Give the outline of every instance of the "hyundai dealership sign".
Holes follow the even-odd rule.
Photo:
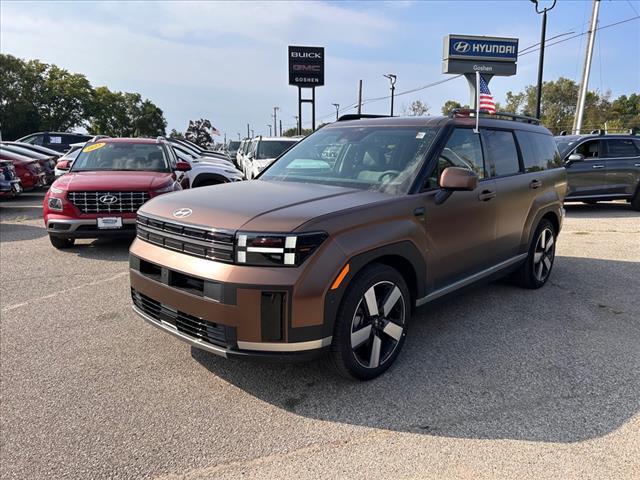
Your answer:
[[[491,37],[481,36],[457,35],[452,34],[444,37],[443,48],[443,73],[474,73],[478,71],[483,74],[500,75],[512,75],[516,73],[516,65],[518,53],[518,38]]]

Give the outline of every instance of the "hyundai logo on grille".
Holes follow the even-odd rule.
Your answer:
[[[460,53],[465,53],[469,51],[471,47],[469,43],[461,41],[454,43],[453,47],[455,51],[459,52]]]
[[[173,216],[177,218],[184,218],[189,216],[192,214],[192,210],[188,208],[181,208],[174,211],[173,212]]]
[[[99,202],[104,204],[109,205],[116,203],[118,200],[116,196],[111,194],[107,194],[99,197]]]

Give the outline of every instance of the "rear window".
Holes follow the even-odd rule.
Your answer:
[[[518,173],[520,169],[517,150],[512,132],[508,131],[482,129],[483,141],[485,145],[489,161],[489,168],[491,173],[490,177],[496,177]]]
[[[611,139],[605,141],[606,147],[606,156],[610,158],[620,158],[633,157],[638,156],[638,152],[634,144],[633,140],[629,139]]]
[[[258,147],[257,155],[257,159],[270,159],[275,158],[279,156],[297,142],[285,141],[260,141]]]
[[[169,171],[169,160],[163,147],[159,144],[108,143],[99,142],[85,145],[74,162],[72,171],[107,171],[111,170],[124,171],[152,171],[165,172]]]
[[[560,156],[553,137],[540,133],[524,131],[516,131],[515,134],[522,154],[525,171],[526,173],[540,171],[560,167],[561,163]]]

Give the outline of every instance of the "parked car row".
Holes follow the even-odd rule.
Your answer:
[[[238,150],[236,158],[237,163],[244,173],[247,180],[255,178],[258,174],[272,163],[277,158],[298,142],[301,138],[285,137],[266,137],[260,136],[253,139],[245,141],[243,148]]]

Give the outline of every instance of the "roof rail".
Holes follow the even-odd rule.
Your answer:
[[[565,136],[567,135],[567,131],[565,130],[562,131],[558,134],[561,136]]]
[[[536,118],[507,112],[498,112],[492,113],[487,110],[481,109],[479,113],[481,117],[485,117],[497,119],[503,119],[522,122],[536,125],[540,125],[540,120]],[[450,118],[459,117],[469,117],[476,113],[476,109],[466,108],[455,108],[449,115]]]
[[[590,132],[590,134],[595,135],[605,135],[605,131],[601,129],[595,129]]]
[[[366,114],[346,114],[339,117],[338,122],[342,121],[355,120],[371,118],[387,118],[391,117],[388,115]]]

